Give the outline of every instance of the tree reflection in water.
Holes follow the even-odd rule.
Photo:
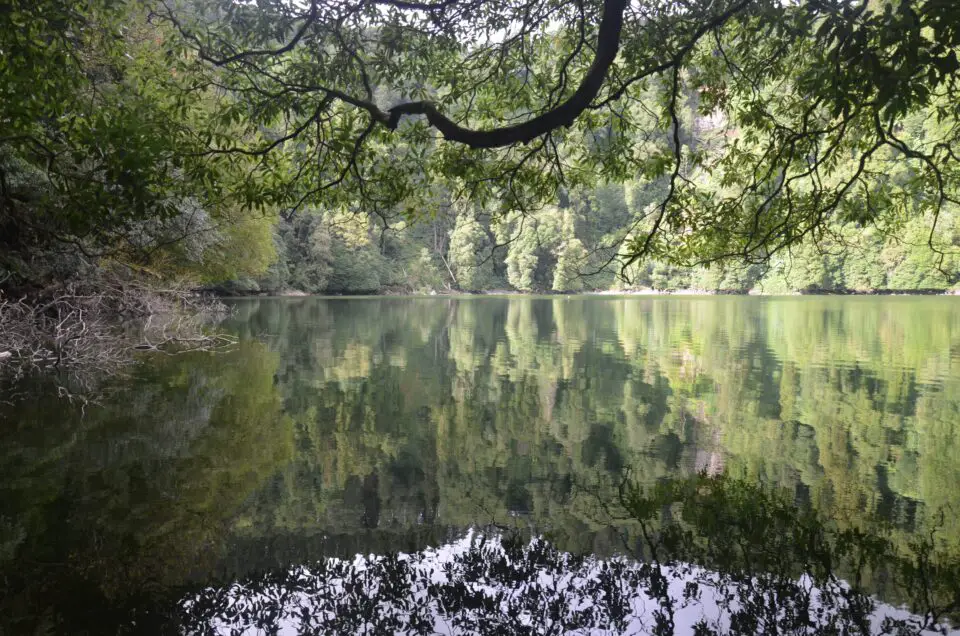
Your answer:
[[[879,528],[841,529],[824,521],[812,509],[799,507],[781,493],[721,476],[666,480],[647,490],[625,482],[614,515],[620,517],[626,556],[605,559],[577,556],[561,551],[544,538],[474,531],[452,544],[411,554],[332,559],[258,575],[192,595],[180,603],[186,632],[217,634],[291,633],[394,634],[828,634],[911,634],[949,632],[951,615],[960,605],[960,560],[941,551],[934,533],[900,546]],[[878,580],[895,593],[895,606],[876,600],[869,592]]]

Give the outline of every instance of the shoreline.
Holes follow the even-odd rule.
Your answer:
[[[587,290],[575,292],[535,291],[521,291],[505,289],[479,291],[437,290],[419,292],[396,290],[364,291],[341,293],[310,293],[297,290],[289,290],[274,292],[261,292],[241,294],[225,294],[214,291],[203,292],[221,298],[304,298],[308,297],[331,298],[374,297],[449,297],[544,296],[596,296],[600,297],[645,296],[707,296],[772,297],[829,296],[960,296],[960,289],[948,290],[928,289],[906,290],[887,289],[871,290],[821,290],[804,292],[796,291],[780,293],[773,293],[755,289],[747,292],[717,291],[694,289],[661,290],[651,289],[619,290]]]

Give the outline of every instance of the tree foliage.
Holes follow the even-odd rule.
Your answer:
[[[606,289],[618,274],[630,285],[748,290],[763,273],[751,264],[780,272],[773,287],[785,289],[946,288],[957,281],[956,183],[958,10],[938,0],[865,0],[851,4],[735,0],[671,3],[609,0],[522,2],[387,0],[235,3],[231,0],[49,0],[11,3],[2,14],[0,196],[4,277],[36,283],[76,276],[110,259],[205,284],[234,279],[244,288],[356,291],[513,287],[526,290]],[[296,215],[320,213],[329,235],[291,231]],[[356,218],[368,242],[338,239],[345,217]],[[477,226],[450,243],[462,211],[473,210]],[[474,245],[483,275],[472,281],[466,245]],[[849,276],[833,275],[859,250],[871,263],[850,261]],[[813,253],[835,255],[819,274]]]
[[[149,3],[95,0],[23,2],[15,0],[0,11],[0,120],[0,266],[15,282],[46,283],[74,276],[107,258],[149,267],[153,273],[198,280],[219,280],[262,271],[273,258],[271,241],[272,211],[264,200],[251,205],[245,172],[253,164],[239,157],[212,158],[205,140],[238,131],[219,115],[225,99],[205,80],[192,71],[190,61],[169,56],[169,30],[149,18]]]
[[[639,260],[623,268],[604,249],[614,241],[626,221],[644,213],[643,183],[637,181],[572,192],[560,197],[559,205],[547,206],[529,214],[512,213],[500,218],[473,206],[444,206],[433,217],[410,224],[395,220],[386,228],[378,215],[359,216],[316,210],[306,211],[276,225],[277,259],[267,275],[239,281],[242,289],[270,292],[297,290],[312,293],[355,293],[390,290],[419,292],[459,290],[472,292],[511,289],[534,292],[625,291],[648,289],[671,291],[691,290],[720,293],[857,293],[887,291],[941,291],[955,288],[960,264],[956,254],[939,255],[926,244],[928,218],[907,219],[897,234],[886,234],[876,229],[832,224],[822,241],[799,244],[772,256],[762,265],[735,260],[690,267],[677,264],[670,258]],[[938,220],[941,240],[952,245],[960,239],[960,217],[946,209]]]
[[[462,290],[478,290],[487,289],[495,284],[492,259],[491,240],[488,229],[484,227],[476,217],[468,212],[457,216],[454,227],[450,234],[449,257],[450,263],[457,276],[456,282]]]
[[[348,4],[315,0],[307,5],[280,1],[251,5],[203,0],[192,13],[172,4],[165,15],[213,77],[244,99],[230,105],[229,115],[243,122],[251,144],[216,146],[216,151],[272,155],[269,165],[296,165],[291,205],[304,201],[335,208],[363,205],[384,214],[428,212],[436,185],[449,189],[455,199],[497,205],[505,212],[524,214],[556,198],[558,190],[602,181],[623,182],[641,175],[660,189],[642,219],[627,220],[607,250],[624,263],[650,256],[686,265],[736,258],[758,263],[803,240],[820,243],[838,224],[896,229],[907,219],[924,218],[927,243],[939,253],[950,247],[938,240],[938,215],[956,203],[957,83],[960,9],[939,0],[864,0],[850,4],[737,0],[674,3],[616,0],[564,2],[420,2],[369,0]],[[698,134],[706,121],[719,124],[709,139]],[[514,272],[526,287],[530,262]]]

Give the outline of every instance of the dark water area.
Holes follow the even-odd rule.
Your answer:
[[[128,377],[112,381],[95,405],[66,400],[45,384],[0,408],[0,634],[147,633],[387,633],[404,631],[395,624],[307,628],[284,615],[284,602],[246,604],[245,624],[237,618],[240,597],[312,599],[332,592],[307,585],[320,563],[354,565],[373,555],[410,555],[411,563],[441,563],[469,555],[468,541],[479,536],[541,536],[554,552],[537,563],[560,562],[579,589],[593,589],[592,606],[612,597],[608,585],[632,580],[628,569],[651,553],[630,553],[639,530],[614,509],[623,504],[623,483],[643,488],[702,475],[779,493],[835,530],[879,527],[890,545],[912,550],[922,539],[939,560],[924,563],[946,581],[937,594],[952,595],[950,564],[960,561],[960,299],[935,297],[558,297],[242,299],[224,329],[241,338],[229,352],[146,356]],[[898,607],[910,601],[899,580],[872,566],[863,586],[882,603]],[[546,633],[534,615],[520,623],[442,628],[434,621],[417,633],[524,633]],[[553,633],[650,633],[652,626],[628,621],[602,632],[585,625]],[[338,570],[328,575],[342,593],[347,573]],[[673,630],[693,633],[693,620],[678,620]],[[309,606],[316,616],[348,610]],[[494,563],[509,545],[475,563]],[[742,501],[723,510],[746,514]]]

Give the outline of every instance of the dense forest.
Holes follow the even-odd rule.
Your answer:
[[[524,217],[515,214],[493,224],[490,214],[448,204],[414,225],[399,222],[386,228],[378,217],[342,219],[335,214],[313,211],[277,221],[274,236],[276,259],[265,271],[213,286],[224,293],[281,293],[293,290],[311,293],[433,292],[503,290],[531,292],[625,291],[645,289],[663,291],[689,290],[720,293],[865,293],[883,291],[924,292],[953,290],[960,271],[960,260],[953,253],[945,260],[927,244],[928,223],[923,219],[909,220],[899,236],[855,227],[834,227],[831,236],[815,244],[801,245],[762,264],[729,263],[688,267],[652,258],[625,268],[602,255],[600,246],[614,240],[619,230],[642,217],[655,183],[607,184],[592,190],[559,197],[561,202]],[[960,239],[960,226],[953,214],[940,218],[941,238],[953,245]]]
[[[872,0],[849,9],[765,2],[691,3],[681,19],[655,3],[629,9],[625,2],[547,3],[532,13],[510,3],[498,7],[476,0],[417,8],[387,0],[352,7],[323,3],[190,1],[16,0],[0,11],[0,280],[8,298],[55,295],[73,284],[84,298],[109,290],[103,307],[130,314],[132,303],[110,296],[118,286],[255,292],[368,293],[382,291],[684,289],[731,292],[949,290],[957,284],[958,211],[953,180],[956,124],[957,16],[948,3]]]

